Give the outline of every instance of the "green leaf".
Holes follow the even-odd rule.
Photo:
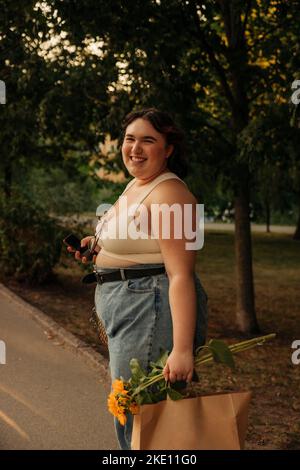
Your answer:
[[[170,400],[176,401],[182,399],[183,399],[183,395],[181,394],[177,391],[172,388],[168,388],[167,391],[168,396],[172,399]]]
[[[157,386],[159,390],[166,390],[167,386],[167,383],[164,378],[163,379],[159,381],[156,385]]]
[[[153,364],[158,368],[163,369],[165,367],[169,354],[169,352],[167,351],[162,351],[161,355],[160,356],[156,362]]]
[[[161,401],[166,400],[167,396],[167,391],[166,389],[152,395],[153,401],[155,403],[157,403]]]
[[[215,362],[225,364],[230,367],[233,368],[235,367],[233,356],[228,346],[221,340],[211,339],[208,344],[211,350]]]
[[[135,399],[138,405],[149,404],[155,403],[154,402],[152,398],[151,394],[144,390],[139,394],[137,395]]]
[[[146,377],[146,373],[145,372],[141,367],[137,359],[134,358],[130,360],[130,367],[132,374],[132,381],[136,383],[137,382],[139,382]]]
[[[157,364],[154,362],[150,362],[150,367],[153,369],[157,369]]]
[[[176,383],[172,383],[172,387],[173,389],[178,391],[179,390],[185,389],[187,385],[187,382],[183,380],[179,381],[174,382]]]
[[[160,375],[162,373],[162,369],[160,368],[158,368],[155,366],[148,375],[148,377],[153,377],[157,375]]]

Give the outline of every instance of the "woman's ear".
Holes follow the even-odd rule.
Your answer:
[[[166,147],[166,153],[165,158],[169,158],[172,153],[174,149],[174,145],[170,144]]]

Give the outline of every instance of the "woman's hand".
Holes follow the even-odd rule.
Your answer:
[[[193,352],[189,351],[179,352],[173,349],[167,360],[166,364],[163,370],[163,374],[166,381],[173,383],[177,381],[185,381],[189,382],[192,381],[193,374],[194,368],[194,359]]]
[[[86,264],[88,261],[86,257],[82,257],[81,253],[78,251],[77,251],[70,246],[68,246],[67,249],[67,251],[71,253],[75,253],[75,259],[79,261],[81,260],[83,264]],[[81,247],[86,247],[87,250],[89,245],[89,244],[94,237],[95,236],[88,236],[81,239]],[[94,255],[93,258],[93,262],[94,264],[97,256],[98,255]],[[97,246],[95,250],[96,252],[97,250]]]

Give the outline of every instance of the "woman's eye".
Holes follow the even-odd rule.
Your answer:
[[[126,137],[125,140],[126,142],[130,141],[134,141],[134,138],[130,137]],[[153,140],[148,139],[150,140],[148,140],[146,139],[141,142],[149,143],[153,143]]]

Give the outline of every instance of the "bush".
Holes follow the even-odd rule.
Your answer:
[[[51,168],[45,168],[30,168],[26,173],[22,172],[15,176],[15,189],[18,194],[23,194],[26,199],[32,201],[35,205],[35,201],[39,201],[39,205],[49,214],[54,214],[60,216],[64,216],[84,214],[88,213],[95,214],[98,205],[105,202],[113,204],[126,185],[126,183],[116,183],[94,178],[88,175],[70,175],[62,168],[55,167]]]
[[[38,205],[31,202],[23,196],[15,196],[8,201],[0,200],[0,264],[3,275],[12,276],[19,280],[25,280],[29,283],[34,284],[40,284],[52,278],[53,274],[52,270],[55,264],[59,261],[62,245],[61,241],[64,235],[62,228],[41,209]]]
[[[26,198],[33,201],[40,200],[40,206],[48,213],[64,215],[76,213],[81,213],[89,210],[93,211],[96,206],[95,199],[95,194],[97,191],[97,186],[94,180],[90,177],[86,177],[78,175],[71,177],[61,168],[54,167],[52,168],[31,168],[27,173],[25,179],[23,173],[17,176],[16,185],[16,190],[20,193],[24,194]]]

